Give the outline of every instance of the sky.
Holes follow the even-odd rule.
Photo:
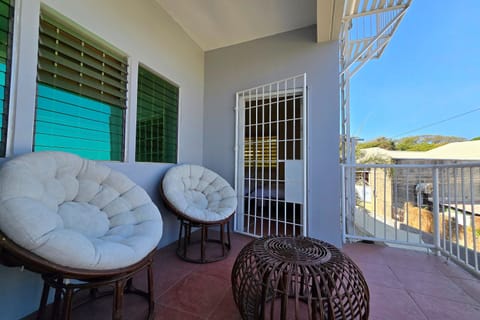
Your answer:
[[[350,91],[351,135],[368,141],[380,136],[396,139],[407,136],[429,134],[462,137],[468,139],[480,136],[480,0],[439,1],[433,0],[413,0],[407,13],[380,59],[371,60],[352,78]]]

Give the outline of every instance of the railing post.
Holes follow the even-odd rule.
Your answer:
[[[433,235],[433,239],[435,250],[436,255],[440,255],[441,244],[440,229],[440,225],[439,202],[439,194],[438,171],[438,167],[434,167],[433,170],[433,222],[434,226]]]
[[[342,238],[342,244],[345,244],[346,242],[347,226],[346,228],[347,220],[346,216],[347,214],[347,208],[346,210],[347,203],[346,199],[347,195],[346,189],[346,185],[345,176],[346,178],[345,171],[346,169],[345,164],[341,164],[341,168],[342,192]]]

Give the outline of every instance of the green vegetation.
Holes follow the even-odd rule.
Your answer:
[[[422,135],[418,136],[414,136],[406,137],[396,140],[384,137],[380,137],[373,140],[357,144],[357,150],[369,148],[373,147],[377,147],[382,148],[388,150],[411,151],[427,151],[449,143],[465,141],[465,138],[451,136],[431,135]],[[480,137],[472,139],[473,140],[480,139]]]
[[[384,137],[379,137],[375,139],[370,141],[359,143],[357,145],[357,149],[363,149],[368,148],[377,147],[388,150],[395,150],[395,143],[392,139]]]

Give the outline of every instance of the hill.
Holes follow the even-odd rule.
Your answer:
[[[379,137],[373,140],[359,143],[357,145],[357,150],[368,148],[377,147],[388,150],[405,151],[428,151],[447,144],[449,143],[466,141],[466,139],[461,137],[450,136],[434,135],[420,135],[416,136],[411,136],[402,138],[397,140],[384,137]]]

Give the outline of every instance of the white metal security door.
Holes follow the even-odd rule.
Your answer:
[[[235,225],[235,231],[257,236],[274,234],[297,235],[305,235],[306,229],[306,87],[306,74],[305,74],[242,91],[236,93],[236,188],[239,199]]]

